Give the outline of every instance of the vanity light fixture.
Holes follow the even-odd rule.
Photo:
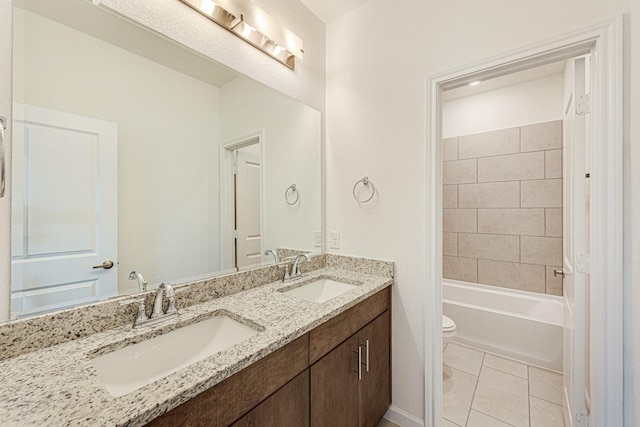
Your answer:
[[[191,0],[180,0],[200,13],[290,68],[295,70],[295,58],[303,58],[304,51],[302,39],[276,21],[249,0]]]

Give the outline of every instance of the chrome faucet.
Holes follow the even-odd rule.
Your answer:
[[[311,261],[310,257],[306,254],[302,253],[302,254],[297,255],[294,259],[291,269],[290,275],[285,265],[285,275],[283,281],[286,282],[296,279],[302,276],[302,274],[300,270],[299,263],[302,258],[306,258],[306,261]]]
[[[130,274],[128,278],[130,280],[135,280],[137,279],[139,287],[139,291],[144,293],[147,289],[147,285],[149,283],[145,281],[144,278],[141,273],[137,270],[133,270]]]
[[[176,314],[177,312],[175,305],[175,293],[173,288],[171,284],[167,283],[163,283],[159,285],[156,291],[153,310],[151,314],[150,319],[162,318]],[[167,310],[163,313],[163,293],[168,297],[169,303]]]
[[[270,254],[274,257],[274,263],[276,264],[280,262],[280,259],[276,252],[270,249],[269,249],[265,251],[264,255],[266,256]]]
[[[176,307],[175,298],[175,292],[172,286],[168,283],[162,283],[156,291],[153,310],[150,316],[146,316],[146,306],[144,297],[131,300],[125,300],[120,302],[121,305],[125,305],[133,303],[138,303],[138,313],[134,325],[135,328],[140,328],[146,325],[151,325],[169,320],[179,315]],[[163,304],[163,293],[167,296],[169,303],[167,310],[163,312],[162,308]]]

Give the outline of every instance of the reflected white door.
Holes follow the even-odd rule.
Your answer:
[[[564,296],[564,373],[564,413],[566,426],[576,426],[580,417],[586,415],[585,392],[585,361],[586,287],[588,271],[588,235],[586,225],[586,214],[588,210],[586,195],[586,161],[588,106],[589,83],[588,78],[588,58],[583,57],[568,61],[565,70],[565,112],[563,124],[563,178],[563,266],[564,278],[563,282]]]
[[[62,308],[117,295],[117,126],[113,123],[33,106],[15,104],[14,111],[12,209],[12,314],[20,316]],[[106,262],[113,262],[113,268],[93,268]]]
[[[236,244],[236,261],[238,269],[261,262],[261,206],[260,202],[261,186],[260,179],[261,175],[260,156],[237,149],[236,154],[237,167],[236,182],[236,229],[237,233]]]

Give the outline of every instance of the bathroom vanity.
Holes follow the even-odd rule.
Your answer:
[[[387,410],[390,402],[390,288],[385,288],[362,302],[305,334],[289,344],[151,422],[150,426],[183,426],[192,425],[249,426],[253,425],[272,426],[327,426],[332,425],[375,426]]]
[[[0,337],[5,351],[0,365],[0,410],[4,425],[125,425],[129,426],[228,425],[326,425],[375,426],[390,405],[390,316],[393,263],[321,254],[303,266],[303,277],[288,283],[272,278],[283,273],[279,266],[271,266],[176,287],[179,319],[144,328],[131,328],[136,314],[124,297],[94,306],[90,317],[85,310],[80,326],[71,310],[0,325]],[[254,329],[256,333],[240,342],[124,394],[113,393],[93,363],[102,356],[166,335],[222,314]],[[321,303],[306,300],[291,292],[314,282],[343,282],[348,289]],[[88,336],[76,339],[69,338],[35,349],[37,337],[48,340],[48,329],[66,329],[71,336],[81,330]],[[88,335],[88,329],[96,329],[117,306],[127,324]],[[53,319],[75,319],[64,325],[54,325]],[[30,339],[24,331],[33,331]]]

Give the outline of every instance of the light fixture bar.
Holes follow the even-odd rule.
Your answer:
[[[180,0],[200,13],[290,68],[295,70],[295,58],[303,58],[304,51],[302,39],[286,28],[281,25],[262,10],[249,1],[245,0],[190,0]]]

